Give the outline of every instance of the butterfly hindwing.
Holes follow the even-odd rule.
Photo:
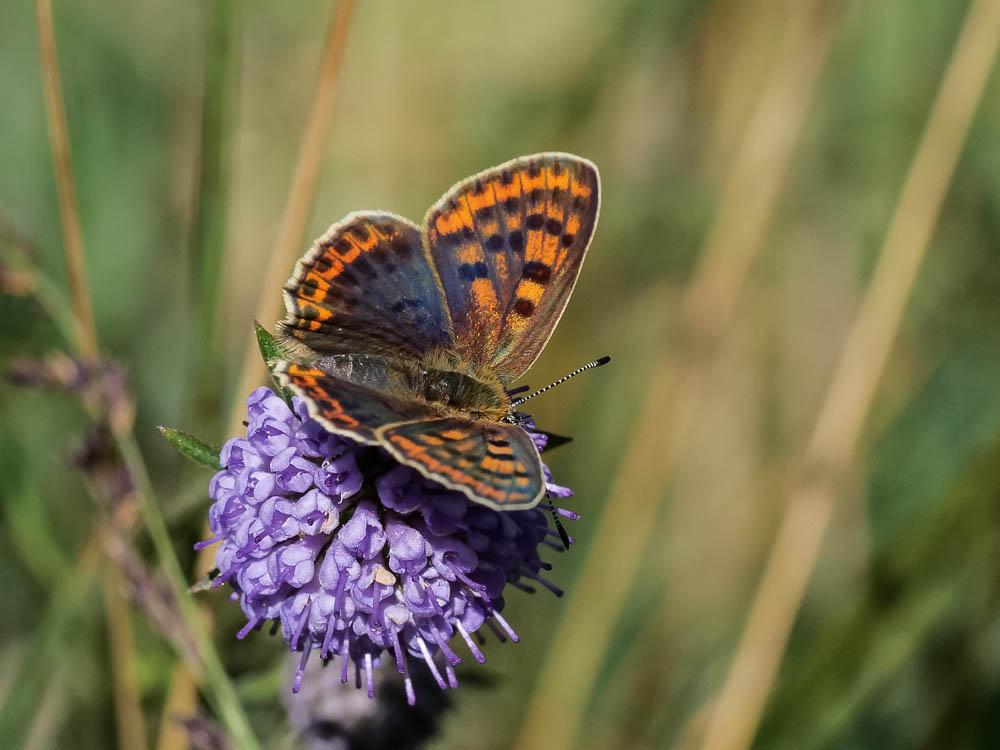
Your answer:
[[[285,288],[286,316],[280,327],[282,332],[320,354],[388,354],[417,358],[429,351],[451,346],[451,326],[438,281],[429,263],[420,229],[405,219],[386,212],[358,212],[333,225],[298,263]]]
[[[441,282],[454,329],[455,346],[462,357],[475,365],[493,367],[506,383],[517,379],[530,367],[548,340],[571,295],[594,230],[599,212],[599,177],[596,167],[589,161],[568,154],[546,153],[513,160],[457,184],[430,210],[425,221],[429,252]]]
[[[529,435],[519,427],[504,423],[480,422],[454,417],[447,417],[386,426],[376,432],[382,444],[396,459],[417,469],[426,476],[448,487],[462,492],[472,500],[498,510],[514,510],[534,507],[545,493],[545,487],[539,454]]]
[[[310,415],[331,432],[347,436],[366,444],[377,444],[376,431],[382,426],[403,421],[430,417],[436,415],[429,407],[415,400],[395,395],[387,389],[358,384],[316,368],[282,361],[272,364],[272,373],[279,383],[304,400]]]

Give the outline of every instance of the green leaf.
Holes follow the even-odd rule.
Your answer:
[[[187,433],[160,425],[158,429],[165,438],[186,457],[206,468],[218,471],[221,467],[219,461],[220,448],[207,443]]]
[[[270,362],[277,359],[283,359],[285,355],[275,337],[257,321],[254,321],[254,329],[256,338],[261,355],[265,363],[270,367]]]

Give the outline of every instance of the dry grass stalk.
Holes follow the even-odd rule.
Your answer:
[[[353,0],[341,0],[328,30],[310,111],[300,145],[292,181],[274,249],[269,256],[254,317],[268,328],[283,314],[281,291],[295,262],[303,252],[304,233],[317,190],[323,158],[329,142],[337,80],[341,67],[354,5]],[[264,380],[265,369],[251,335],[247,341],[233,404],[229,414],[226,434],[233,434],[239,429],[242,418],[243,400],[250,389]]]
[[[73,174],[68,130],[59,69],[51,6],[51,0],[36,0],[42,78],[50,145],[52,153],[63,237],[63,249],[66,261],[72,303],[77,323],[77,345],[81,355],[92,359],[97,353],[97,339],[86,271],[85,253],[78,205]]]

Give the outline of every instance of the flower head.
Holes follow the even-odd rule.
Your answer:
[[[528,579],[561,594],[541,573],[551,567],[538,555],[541,546],[563,549],[546,513],[539,509],[499,512],[477,505],[391,459],[384,451],[331,434],[308,416],[304,402],[293,398],[291,407],[268,388],[259,388],[247,400],[247,435],[227,441],[220,454],[221,469],[210,482],[212,537],[198,546],[219,542],[216,583],[230,583],[248,619],[238,638],[272,620],[277,622],[290,649],[302,654],[292,687],[298,692],[310,652],[318,649],[321,660],[339,659],[341,680],[346,683],[352,666],[359,684],[362,673],[370,697],[374,695],[373,670],[388,653],[404,679],[408,702],[415,700],[410,670],[411,660],[422,661],[440,688],[458,687],[454,668],[461,660],[452,646],[461,639],[476,660],[483,663],[481,627],[490,629],[502,640],[519,638],[502,614],[506,586],[533,591]],[[542,450],[547,438],[526,418],[522,423]],[[571,492],[552,483],[548,468],[544,469],[550,496],[567,497]],[[552,513],[575,519],[572,512],[555,508]]]

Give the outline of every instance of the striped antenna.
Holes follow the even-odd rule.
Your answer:
[[[512,402],[511,407],[515,408],[527,401],[555,387],[588,370],[603,366],[611,361],[611,356],[604,356],[580,367],[542,388],[526,396],[516,399]]]

